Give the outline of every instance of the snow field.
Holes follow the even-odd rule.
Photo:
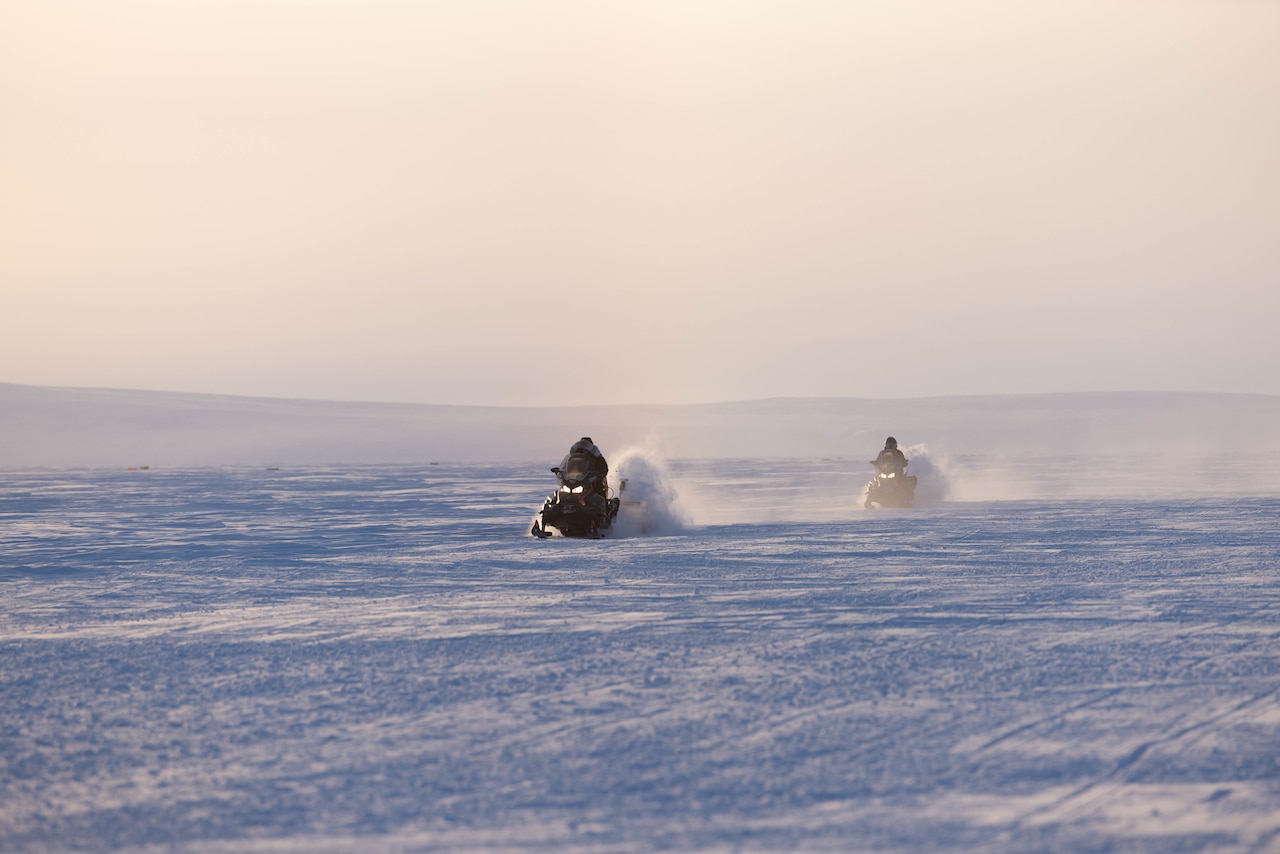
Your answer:
[[[526,521],[553,482],[543,465],[35,472],[9,472],[0,493],[0,846],[15,851],[190,850],[465,850],[1272,851],[1280,842],[1280,499],[1276,496],[947,502],[911,511],[865,512],[853,506],[860,484],[819,461],[684,461],[653,480],[686,515],[672,533],[594,541],[530,539]]]

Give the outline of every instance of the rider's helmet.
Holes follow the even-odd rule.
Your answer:
[[[891,436],[886,439],[885,444],[885,449],[890,450],[897,448],[897,440]]]

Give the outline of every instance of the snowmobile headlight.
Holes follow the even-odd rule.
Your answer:
[[[888,478],[894,478],[896,473],[892,472],[888,472],[890,473],[885,473],[884,472],[883,477]]]
[[[579,494],[583,492],[584,486],[580,485],[575,487],[570,491],[575,494]]]
[[[572,491],[570,487],[566,485],[562,485],[560,488],[560,492],[569,493]]]

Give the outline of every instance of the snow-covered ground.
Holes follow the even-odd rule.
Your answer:
[[[553,483],[548,464],[5,471],[0,489],[0,851],[392,851],[447,850],[1280,851],[1280,488],[1232,493],[1232,469],[1146,475],[1076,458],[1043,459],[1014,470],[991,459],[938,460],[917,449],[918,471],[946,478],[950,498],[907,511],[862,511],[857,500],[870,471],[863,460],[683,460],[670,465],[665,523],[657,534],[592,541],[529,538],[528,521]]]

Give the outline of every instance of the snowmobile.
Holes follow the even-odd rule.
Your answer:
[[[553,535],[550,529],[554,528],[567,537],[602,538],[617,516],[620,505],[620,498],[608,498],[601,489],[600,480],[596,474],[590,457],[584,454],[570,454],[561,465],[550,469],[557,477],[560,485],[546,500],[533,523],[530,532],[534,537],[547,538]]]
[[[874,460],[870,463],[877,468],[877,472],[868,485],[864,508],[908,508],[912,506],[918,477],[906,474],[905,465],[900,469]]]

